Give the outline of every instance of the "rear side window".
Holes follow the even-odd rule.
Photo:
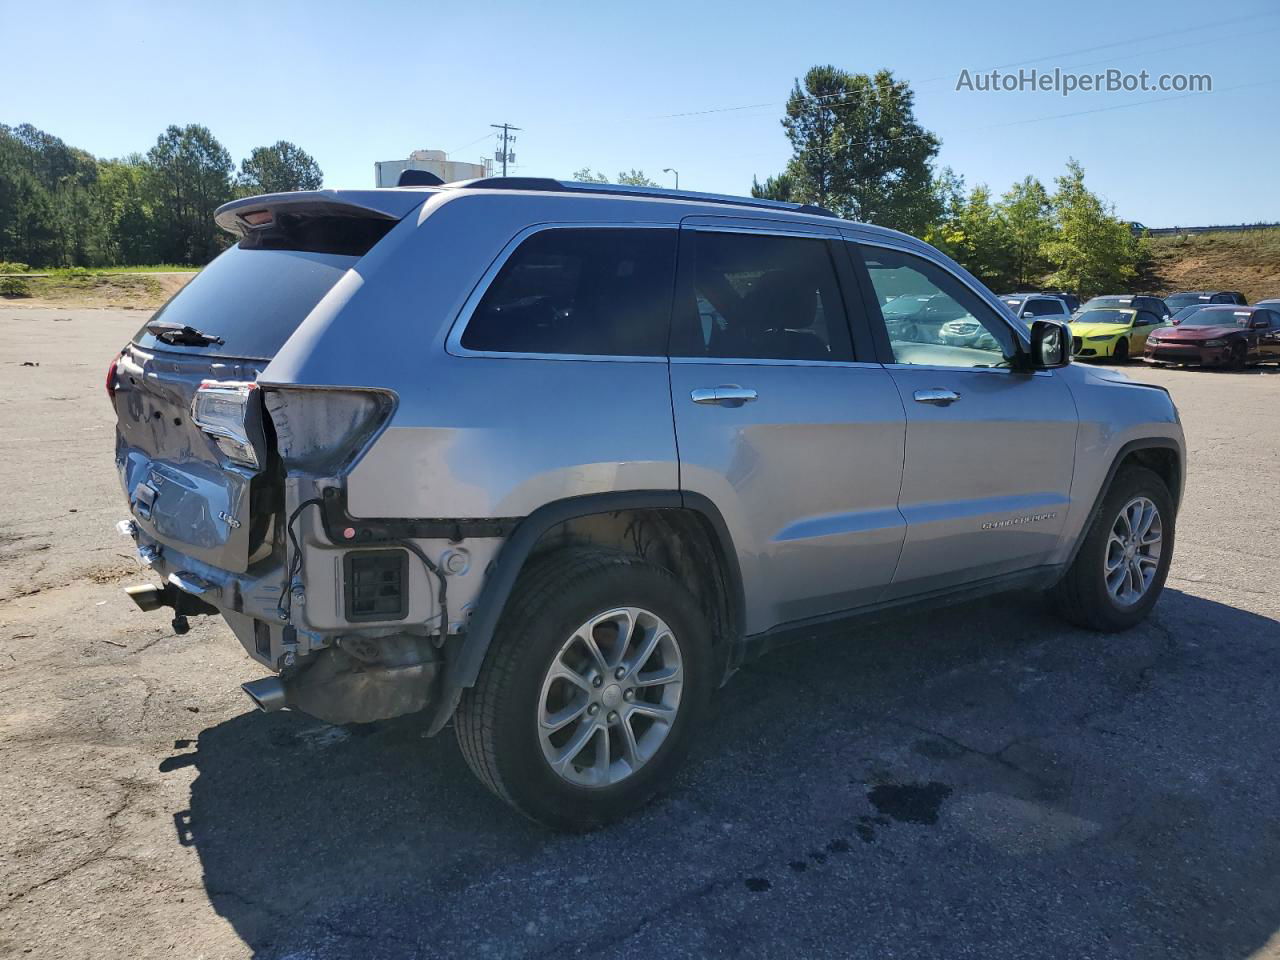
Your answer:
[[[665,354],[675,267],[676,231],[672,229],[613,228],[558,228],[539,231],[523,241],[501,268],[472,315],[461,338],[461,345],[471,351],[572,355],[661,356]]]
[[[225,343],[202,346],[174,346],[158,340],[144,327],[135,336],[135,342],[146,348],[208,354],[247,359],[271,359],[302,321],[356,261],[359,256],[294,250],[246,249],[237,244],[218,256],[151,318],[186,325],[212,337],[221,338]]]
[[[846,317],[828,240],[713,231],[690,231],[682,255],[691,257],[685,270],[690,282],[682,283],[672,334],[671,354],[678,357],[810,361],[849,361],[853,359]]]

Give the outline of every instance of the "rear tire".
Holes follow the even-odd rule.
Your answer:
[[[1079,626],[1103,632],[1116,632],[1128,629],[1143,621],[1157,601],[1165,583],[1174,546],[1175,518],[1171,494],[1160,476],[1146,467],[1122,467],[1114,478],[1069,570],[1049,594],[1058,615]]]
[[[475,774],[490,790],[529,818],[559,830],[585,831],[619,818],[641,807],[669,782],[686,755],[695,731],[703,730],[715,677],[713,648],[706,620],[691,594],[670,572],[626,553],[569,548],[547,555],[522,574],[504,611],[476,685],[464,694],[457,713],[456,734],[463,756]]]

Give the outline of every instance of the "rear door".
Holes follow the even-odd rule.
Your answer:
[[[670,367],[682,489],[707,496],[719,507],[734,539],[743,571],[749,633],[874,602],[889,585],[904,536],[904,522],[896,507],[903,460],[905,426],[902,406],[891,378],[874,358],[864,322],[850,336],[845,303],[860,305],[850,268],[833,230],[718,218],[695,218],[682,224]]]
[[[1050,370],[1027,374],[1008,369],[1016,335],[1004,319],[968,283],[939,263],[905,250],[866,244],[849,245],[876,303],[891,295],[930,295],[951,298],[986,334],[965,348],[892,339],[884,327],[877,328],[880,350],[906,411],[907,425],[904,470],[899,506],[907,524],[906,540],[888,597],[908,596],[1045,564],[1060,539],[1068,511],[1077,427],[1076,407],[1065,380]]]

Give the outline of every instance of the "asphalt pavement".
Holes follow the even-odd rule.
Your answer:
[[[237,685],[260,674],[221,622],[202,617],[180,638],[162,615],[137,612],[119,589],[141,578],[111,525],[125,513],[112,461],[111,414],[101,385],[108,360],[145,317],[128,311],[0,309],[0,727],[0,957],[404,958],[413,957],[1280,957],[1280,369],[1236,373],[1125,368],[1132,377],[1168,385],[1182,413],[1191,459],[1169,585],[1150,620],[1132,632],[1106,637],[1061,624],[1035,595],[1010,595],[859,629],[836,641],[788,647],[741,671],[726,689],[674,789],[636,818],[588,836],[559,836],[518,818],[469,775],[450,734],[427,740],[413,717],[361,728],[331,728],[298,713],[254,714]]]

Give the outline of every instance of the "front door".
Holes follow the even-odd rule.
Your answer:
[[[762,227],[715,227],[710,217],[682,228],[670,370],[682,489],[708,496],[722,511],[738,552],[743,573],[748,633],[856,607],[879,599],[891,580],[906,529],[896,503],[902,472],[905,426],[902,406],[890,375],[873,358],[855,356],[846,311],[852,273],[832,232],[803,235],[773,233]]]
[[[1045,564],[1060,540],[1068,510],[1078,420],[1074,401],[1064,378],[1052,371],[1016,372],[1009,368],[1016,335],[1006,320],[957,275],[940,264],[905,251],[863,244],[850,250],[861,255],[876,303],[890,303],[898,296],[947,297],[965,317],[943,328],[937,340],[902,340],[879,328],[886,364],[906,410],[907,432],[903,480],[899,503],[908,531],[888,599],[924,593]]]

